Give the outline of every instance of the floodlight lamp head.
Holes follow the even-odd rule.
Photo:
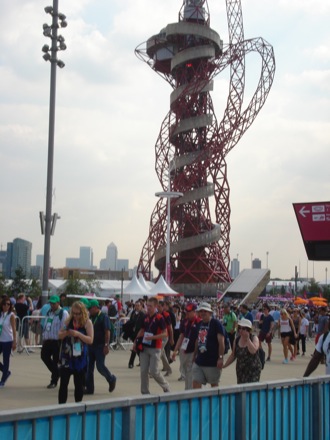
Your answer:
[[[47,53],[50,49],[48,45],[46,44],[42,47],[42,51],[45,53]]]
[[[65,40],[63,36],[62,35],[58,35],[57,40],[60,42],[64,42]]]
[[[45,12],[48,13],[52,15],[53,13],[53,7],[51,6],[46,6],[44,9]]]
[[[63,28],[67,27],[67,21],[65,20],[61,21],[60,24],[61,28]]]
[[[60,68],[64,68],[65,64],[62,60],[57,60],[57,66]]]
[[[44,24],[43,26],[44,32],[43,30],[43,35],[47,37],[51,37],[51,27],[47,25]]]
[[[48,52],[43,55],[43,59],[46,61],[50,61],[51,59],[51,57],[49,53]]]
[[[63,13],[59,13],[58,16],[61,21],[65,20],[66,18],[66,17]]]
[[[65,43],[61,42],[59,46],[59,49],[62,50],[66,50],[67,47]]]

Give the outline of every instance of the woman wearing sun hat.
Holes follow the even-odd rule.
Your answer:
[[[259,382],[262,367],[258,351],[259,349],[259,341],[258,337],[252,334],[252,322],[248,319],[243,318],[238,321],[238,331],[239,335],[234,342],[233,349],[230,355],[224,365],[224,368],[228,367],[235,359],[237,360],[236,367],[237,384],[255,382]]]

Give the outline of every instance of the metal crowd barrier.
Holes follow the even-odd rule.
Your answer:
[[[113,341],[110,345],[111,350],[121,349],[126,350],[127,348],[132,346],[132,342],[128,341],[123,338],[123,325],[130,319],[127,317],[123,317],[118,319],[117,319],[113,322],[115,330],[115,336],[114,343]]]
[[[17,352],[20,353],[24,352],[28,354],[33,353],[35,348],[42,348],[42,337],[41,320],[47,317],[44,316],[36,315],[30,315],[25,317],[21,320],[16,315],[16,319],[17,327],[16,325],[17,335]],[[29,335],[25,338],[25,334]],[[27,333],[24,332],[27,331]]]
[[[330,440],[330,376],[264,383],[239,385],[223,388],[212,388],[175,393],[167,393],[160,396],[154,395],[73,404],[57,405],[13,411],[0,411],[0,438],[7,440],[51,440],[55,439],[68,440],[100,440],[106,438],[110,440],[215,440],[311,440]]]

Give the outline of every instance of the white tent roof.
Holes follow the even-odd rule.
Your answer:
[[[125,288],[123,291],[124,294],[141,296],[149,295],[149,290],[141,284],[137,277],[137,276],[135,272],[131,281]]]
[[[155,284],[151,282],[147,282],[143,276],[141,274],[138,279],[138,280],[142,286],[143,287],[148,291],[151,290],[151,289],[154,285]]]
[[[149,292],[149,296],[150,294],[155,295],[162,295],[175,296],[179,295],[179,293],[175,291],[167,284],[162,275],[161,275],[159,279],[152,289]]]

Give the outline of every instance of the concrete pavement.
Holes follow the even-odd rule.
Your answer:
[[[58,387],[49,391],[46,387],[50,381],[50,374],[40,358],[40,349],[35,349],[35,352],[29,355],[24,352],[20,354],[16,353],[11,357],[10,365],[11,375],[5,387],[0,389],[0,411],[27,408],[57,404]],[[106,364],[113,374],[117,375],[117,386],[113,393],[109,394],[107,381],[96,371],[95,375],[95,395],[84,396],[84,401],[91,400],[101,400],[132,396],[140,396],[140,386],[139,367],[135,366],[132,370],[128,368],[128,363],[130,352],[120,349],[109,353],[106,359]],[[261,381],[265,382],[288,379],[301,378],[310,359],[310,354],[315,350],[313,341],[307,341],[307,352],[305,357],[298,356],[297,360],[286,365],[282,364],[283,356],[281,340],[273,339],[273,354],[271,362],[267,362],[261,376]],[[184,390],[184,382],[178,381],[179,373],[179,360],[171,364],[173,372],[168,378],[172,391],[179,392]],[[220,387],[236,384],[235,363],[222,371]],[[160,394],[163,390],[150,378],[150,389],[152,394]],[[73,378],[70,380],[68,402],[74,402],[73,393]],[[323,364],[314,372],[314,376],[325,375],[325,369]],[[267,356],[267,346],[263,346]]]

